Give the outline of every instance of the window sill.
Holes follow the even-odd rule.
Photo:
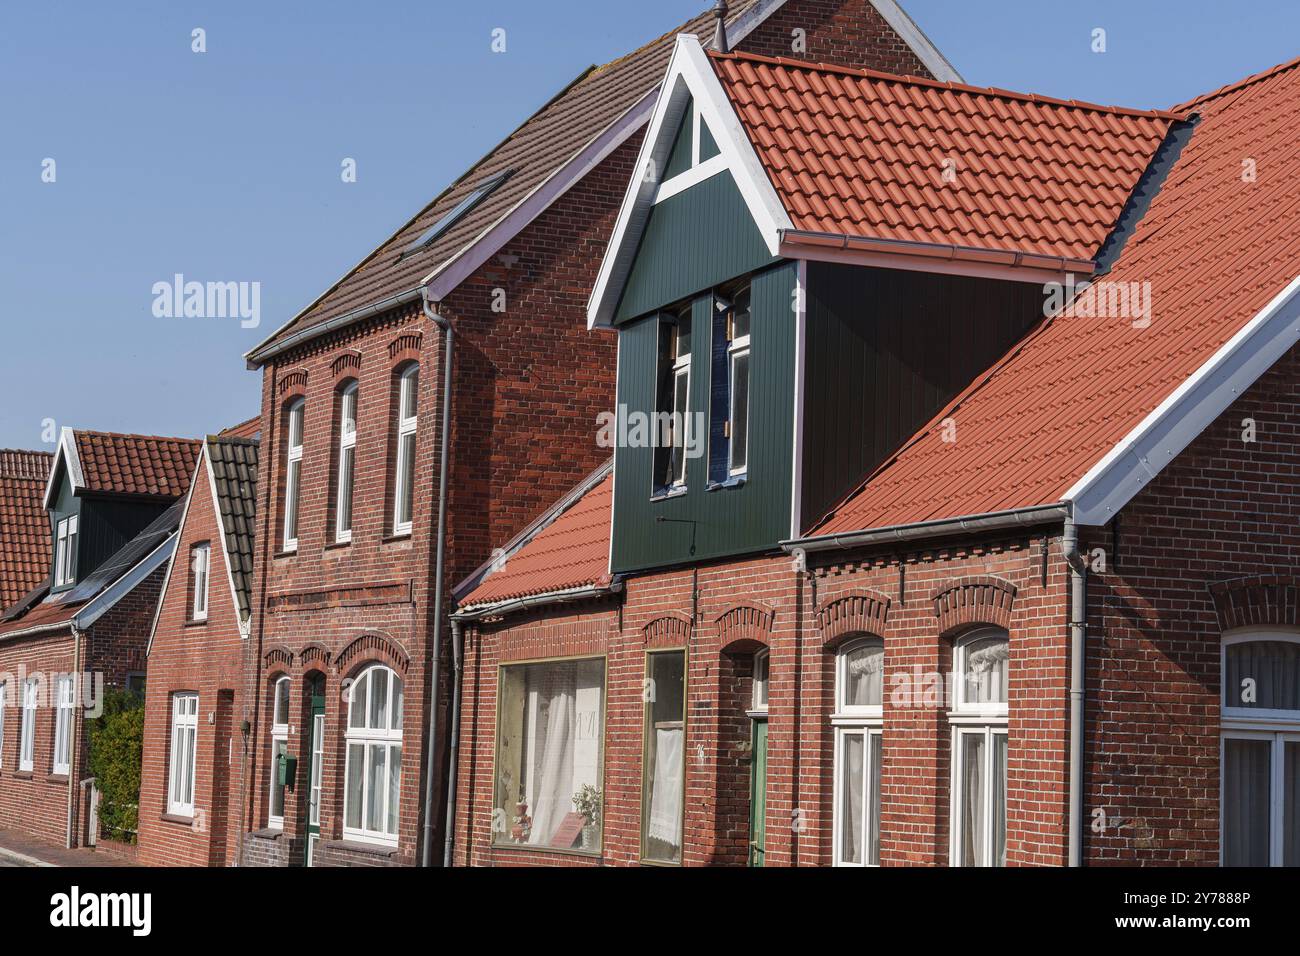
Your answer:
[[[575,848],[562,848],[509,843],[493,843],[490,848],[494,851],[519,852],[555,856],[576,857],[586,859],[598,860],[602,858],[602,850],[586,850]]]
[[[357,854],[362,854],[386,859],[390,859],[398,855],[398,846],[372,843],[346,839],[324,841],[323,846],[329,849],[335,849]]]
[[[653,502],[668,500],[686,495],[689,489],[685,486],[681,486],[667,490],[654,492],[649,499]]]
[[[324,547],[325,552],[337,551],[349,548],[352,544],[352,540],[349,539],[344,541],[334,541],[327,543]]]
[[[265,828],[260,830],[252,831],[250,835],[257,839],[270,840],[278,840],[283,836],[284,830],[277,828]]]
[[[408,544],[412,539],[412,532],[409,531],[400,533],[388,535],[381,539],[381,544],[387,545],[402,544]]]
[[[167,812],[160,815],[160,820],[167,823],[182,825],[192,828],[194,824],[194,817],[181,814]]]
[[[55,784],[66,784],[70,777],[65,773],[60,774],[52,773],[45,777],[45,782]]]
[[[274,553],[272,558],[275,560],[279,560],[298,556],[299,552],[296,548],[292,550],[281,550]]]
[[[730,477],[723,482],[709,482],[706,490],[711,492],[714,491],[739,488],[745,485],[747,478],[747,474],[741,474]]]
[[[187,619],[184,624],[185,627],[202,627],[207,625],[209,621],[207,617],[200,619]]]
[[[30,780],[35,777],[32,771],[17,770],[12,773],[12,778],[20,780]]]

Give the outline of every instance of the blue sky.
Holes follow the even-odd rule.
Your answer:
[[[42,447],[44,424],[196,436],[252,416],[259,408],[259,376],[245,370],[241,355],[301,309],[585,66],[616,57],[710,5],[712,0],[538,0],[308,1],[11,2],[0,8],[0,299],[5,333],[0,354],[0,447]],[[1148,0],[1069,2],[1050,0],[904,0],[904,6],[971,83],[1137,107],[1164,107],[1297,55],[1300,6],[1291,0]],[[261,328],[243,329],[239,320],[155,317],[153,287],[178,273],[194,281],[260,282]],[[1106,53],[1090,51],[1092,30],[1106,29]],[[193,29],[206,30],[207,53],[191,52]],[[493,29],[506,29],[506,53],[491,51]],[[357,182],[343,183],[340,164],[356,160]],[[44,160],[54,159],[55,182],[42,182]]]

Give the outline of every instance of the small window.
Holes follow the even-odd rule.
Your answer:
[[[79,516],[73,515],[60,520],[57,527],[55,558],[55,587],[74,585],[76,577],[77,552]]]
[[[645,732],[642,795],[643,805],[642,856],[646,861],[679,864],[682,858],[684,796],[685,792],[686,692],[686,652],[682,650],[650,652],[646,657],[645,712]]]
[[[445,234],[473,209],[482,202],[514,174],[515,169],[508,169],[479,183],[470,194],[423,233],[402,253],[402,257],[412,255],[428,247]]]
[[[288,415],[284,509],[284,548],[286,552],[298,550],[298,540],[301,474],[303,462],[305,401],[299,398],[289,406]]]
[[[402,372],[398,379],[397,449],[396,464],[394,535],[409,535],[412,531],[418,421],[419,367],[412,364]]]
[[[501,668],[497,748],[495,810],[494,842],[504,845],[595,851],[600,850],[605,668],[602,658],[508,666]]]
[[[764,648],[755,654],[753,662],[752,694],[751,705],[752,711],[756,713],[767,713],[769,706],[770,652]]]
[[[19,771],[30,772],[34,769],[34,751],[35,721],[39,698],[39,678],[30,678],[24,683],[20,732]]]
[[[286,783],[281,780],[281,765],[288,757],[291,679],[284,676],[277,679],[273,686],[272,710],[270,783],[270,801],[268,815],[268,826],[273,829],[282,829],[284,820]]]
[[[1006,866],[1006,789],[1008,742],[1007,720],[1009,665],[1009,640],[1005,631],[984,629],[958,640],[954,649],[955,681],[954,709],[949,718],[952,725],[951,847],[950,864],[956,866]]]
[[[193,547],[191,559],[192,577],[192,591],[193,595],[191,619],[195,621],[205,621],[208,617],[209,586],[211,549],[207,542]]]
[[[655,439],[655,490],[660,493],[685,487],[687,478],[687,455],[690,442],[691,342],[692,308],[688,305],[681,310],[674,319],[661,321],[657,399],[657,423]]]
[[[0,682],[0,770],[4,767],[5,716],[7,707],[9,703],[8,694],[8,684],[5,682]]]
[[[384,665],[372,665],[359,676],[349,689],[346,740],[344,807],[344,838],[389,845],[396,845],[400,798],[404,696],[403,680],[393,671]]]
[[[884,644],[880,638],[868,637],[846,642],[836,654],[836,708],[831,720],[835,730],[833,816],[833,863],[837,866],[879,866],[880,786],[883,746],[882,706],[884,678]]]
[[[336,480],[335,526],[335,540],[339,543],[351,542],[352,536],[354,483],[355,479],[357,428],[358,387],[357,382],[351,382],[339,394],[339,456]]]
[[[72,736],[74,725],[76,703],[75,694],[75,683],[72,675],[62,675],[56,679],[56,709],[54,751],[52,765],[52,773],[56,775],[68,775],[71,771]]]
[[[726,429],[730,450],[729,476],[733,477],[747,472],[748,454],[749,378],[750,366],[750,290],[748,285],[737,294],[735,302],[728,315],[727,336],[728,340],[729,396],[729,415]]]
[[[172,727],[170,743],[168,809],[169,813],[185,816],[194,816],[194,801],[198,715],[198,695],[193,693],[177,693],[172,696]]]

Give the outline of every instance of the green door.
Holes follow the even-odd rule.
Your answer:
[[[755,867],[764,866],[768,733],[768,723],[766,719],[753,720],[753,742],[751,772],[751,804],[749,865]]]
[[[322,783],[322,763],[325,723],[325,703],[323,680],[318,679],[312,686],[309,759],[308,773],[309,789],[309,816],[307,830],[305,863],[309,867],[313,865],[315,848],[320,836],[320,810]]]

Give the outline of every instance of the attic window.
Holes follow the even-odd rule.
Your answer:
[[[428,247],[440,238],[514,174],[516,170],[512,168],[504,171],[483,181],[464,199],[422,234],[403,251],[402,257],[413,255]]]
[[[57,527],[55,558],[55,586],[60,587],[75,584],[79,516],[74,515],[60,520]]]

